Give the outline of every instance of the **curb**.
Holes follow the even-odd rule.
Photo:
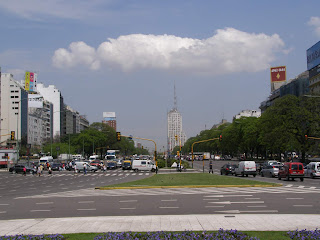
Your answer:
[[[271,185],[196,185],[178,186],[144,186],[126,187],[95,187],[95,189],[100,190],[105,190],[124,189],[156,189],[175,188],[208,188],[212,187],[219,188],[238,187],[238,188],[257,187],[279,187],[284,185],[282,184],[273,185],[269,184]]]

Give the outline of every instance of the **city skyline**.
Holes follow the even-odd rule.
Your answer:
[[[307,69],[306,50],[320,40],[320,20],[317,10],[318,1],[310,1],[306,4],[298,1],[286,1],[252,2],[248,4],[232,1],[226,3],[206,1],[200,3],[193,1],[156,2],[142,1],[138,3],[127,3],[123,1],[69,1],[65,3],[54,0],[43,3],[37,0],[29,1],[14,0],[0,3],[0,28],[3,33],[0,49],[0,64],[3,73],[12,73],[17,81],[23,80],[25,71],[38,72],[38,82],[47,85],[55,85],[61,92],[66,103],[87,116],[90,122],[101,122],[101,112],[107,110],[117,112],[117,129],[124,134],[154,139],[162,146],[166,146],[167,133],[166,128],[166,114],[172,106],[172,87],[175,81],[178,87],[177,92],[179,99],[179,112],[183,115],[185,132],[188,137],[195,136],[207,126],[212,126],[225,118],[229,121],[242,110],[258,110],[260,103],[266,99],[270,93],[270,67],[279,66],[287,66],[287,79],[292,79]]]

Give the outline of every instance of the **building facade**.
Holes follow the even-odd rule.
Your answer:
[[[53,107],[53,113],[52,111],[53,119],[53,137],[62,136],[66,133],[66,128],[64,122],[65,118],[64,105],[64,101],[61,93],[54,85],[50,85],[46,88],[42,83],[38,83],[37,86],[37,91],[43,96],[44,100],[48,100],[47,101],[52,103]]]
[[[20,84],[14,79],[12,74],[8,73],[2,73],[1,76],[1,114],[1,128],[0,133],[1,145],[5,146],[16,145],[16,140],[20,141],[22,140],[27,141],[28,127],[28,94]],[[10,134],[13,130],[15,134],[15,140],[11,141],[11,136]]]
[[[116,131],[117,131],[117,127],[116,114],[115,112],[103,112],[103,119],[102,123],[104,123],[108,125],[114,129]]]
[[[168,139],[168,148],[171,153],[173,149],[176,146],[183,146],[186,141],[186,136],[184,132],[183,133],[182,122],[182,117],[181,115],[176,108],[173,108],[167,115],[167,123],[168,135],[167,133]]]
[[[89,128],[89,121],[87,120],[85,115],[80,115],[80,132],[88,128]]]

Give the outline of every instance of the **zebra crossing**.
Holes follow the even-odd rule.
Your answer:
[[[320,189],[315,189],[311,187],[295,186],[290,185],[286,185],[281,187],[249,187],[245,188],[239,187],[215,188],[216,187],[200,188],[156,188],[134,189],[122,189],[100,190],[89,188],[79,190],[65,191],[61,195],[61,192],[53,193],[46,193],[37,195],[22,197],[18,198],[45,198],[64,197],[68,198],[75,197],[85,197],[89,196],[93,197],[98,196],[123,196],[160,195],[191,195],[200,194],[204,195],[211,194],[209,195],[220,194],[257,194],[261,193],[278,194],[306,194],[310,193],[315,194],[320,194]]]

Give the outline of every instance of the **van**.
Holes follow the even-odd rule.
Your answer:
[[[291,178],[292,180],[295,178],[300,178],[300,182],[304,180],[304,171],[303,164],[299,162],[287,162],[281,167],[280,167],[278,175],[278,179],[281,180],[281,178],[285,178],[289,181]]]
[[[53,162],[53,157],[51,156],[43,156],[45,157],[41,157],[39,160],[39,164],[43,164],[44,165],[50,162],[50,163]]]
[[[238,166],[235,170],[235,176],[239,175],[248,177],[248,175],[253,175],[253,177],[256,177],[257,173],[256,169],[256,165],[255,161],[240,161]]]
[[[132,165],[132,170],[139,171],[137,170],[148,171],[156,171],[156,165],[150,160],[133,160]]]
[[[88,166],[87,167],[87,172],[92,171],[90,172],[95,172],[99,169],[95,166],[92,166],[86,162],[75,162],[75,164],[77,172],[81,172],[82,171],[83,173],[84,169],[84,165]]]
[[[310,162],[307,166],[305,170],[305,176],[310,176],[312,179],[316,177],[320,177],[320,162]]]
[[[99,160],[99,158],[100,160],[99,155],[93,155],[89,157],[89,161],[92,162],[92,161]]]

